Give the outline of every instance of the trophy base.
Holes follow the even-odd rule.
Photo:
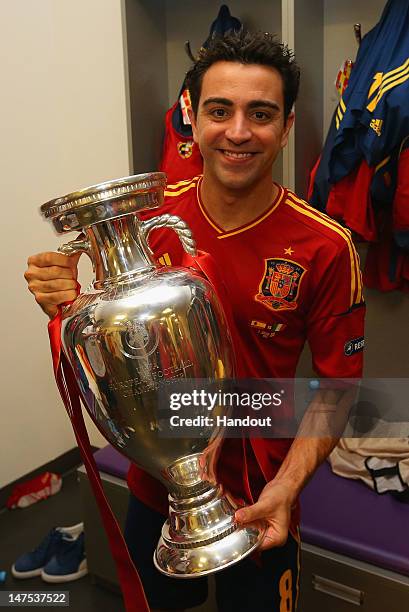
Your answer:
[[[169,496],[170,505],[169,516],[162,529],[162,533],[154,555],[154,564],[160,572],[168,576],[178,578],[194,578],[221,570],[239,561],[251,553],[262,541],[266,527],[264,523],[248,526],[238,526],[234,520],[236,505],[230,496],[224,494],[220,487],[207,485],[201,494],[191,497],[177,498]]]
[[[154,564],[160,572],[170,577],[185,579],[199,577],[222,570],[241,560],[251,553],[262,541],[265,531],[265,527],[255,527],[234,527],[234,531],[213,542],[192,548],[184,547],[180,545],[174,546],[161,537],[154,555]]]
[[[166,576],[177,578],[195,578],[222,570],[240,561],[256,549],[263,539],[267,525],[262,521],[250,525],[240,526],[235,522],[234,516],[238,506],[236,500],[219,485],[203,478],[207,468],[202,466],[203,458],[200,452],[192,455],[183,457],[172,465],[169,474],[177,485],[169,495],[169,516],[162,528],[161,536],[154,554],[154,563],[157,569]]]

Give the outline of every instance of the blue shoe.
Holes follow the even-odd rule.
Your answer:
[[[75,539],[72,538],[68,539],[68,536],[64,536],[65,545],[59,549],[55,555],[50,559],[41,572],[41,577],[45,582],[54,583],[68,582],[79,579],[88,573],[84,542],[84,533],[82,533]]]
[[[71,539],[78,536],[83,530],[83,524],[81,523],[72,527],[62,528],[60,527],[54,528],[47,534],[38,547],[29,552],[25,553],[18,558],[11,568],[11,572],[14,577],[20,579],[25,579],[41,575],[42,569],[51,559],[65,544],[64,538],[69,537]]]

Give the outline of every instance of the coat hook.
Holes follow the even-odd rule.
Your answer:
[[[355,25],[354,23],[354,32],[356,40],[359,46],[361,44],[362,36],[361,28],[361,24],[360,23],[356,23]]]
[[[190,41],[188,41],[190,40],[186,41],[184,45],[185,51],[191,61],[194,63],[196,62],[196,58],[193,55],[191,48]]]

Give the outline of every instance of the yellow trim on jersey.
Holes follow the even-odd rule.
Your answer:
[[[198,176],[188,180],[182,180],[172,184],[168,184],[165,189],[169,189],[176,190],[182,187],[191,183],[191,182],[199,180],[200,176],[201,175]]]
[[[391,158],[391,156],[388,156],[378,164],[375,168],[375,173],[379,171],[382,167],[388,163]],[[399,152],[399,157],[401,153],[404,145],[406,141],[409,137],[409,135],[402,140],[402,141],[400,145]]]
[[[342,121],[344,114],[346,110],[346,106],[341,96],[336,112],[335,120],[336,124],[336,129],[338,130]]]
[[[384,86],[400,76],[406,70],[409,65],[409,57],[402,65],[388,72],[384,73],[376,73],[373,78],[374,82],[371,87],[368,94],[368,101],[378,90],[378,94],[374,97],[378,97],[380,91]]]
[[[341,121],[343,117],[343,112],[342,114],[341,108],[339,105],[337,108],[337,116],[339,119]]]
[[[219,234],[223,233],[221,229],[216,225],[208,215],[207,212],[202,204],[201,200],[200,191],[200,187],[202,180],[202,176],[199,181],[197,183],[196,196],[197,194],[197,201],[200,209],[203,215],[207,221]]]
[[[276,204],[266,212],[263,216],[251,223],[243,227],[224,234],[218,237],[218,239],[223,239],[241,233],[250,229],[257,225],[263,221],[270,215],[274,212],[281,202],[283,198],[285,191],[283,187],[279,186],[281,192],[278,197]]]
[[[378,164],[375,168],[375,173],[379,171],[383,166],[387,164],[390,159],[390,156],[388,156]]]
[[[369,100],[372,96],[379,88],[382,83],[383,73],[381,72],[377,72],[373,77],[373,82],[369,90],[368,94],[368,98]]]
[[[362,276],[360,268],[360,263],[359,256],[353,244],[350,231],[346,228],[344,228],[331,218],[310,206],[304,201],[300,199],[291,192],[290,195],[297,201],[317,216],[321,217],[327,224],[329,223],[333,229],[339,233],[343,233],[348,245],[350,256],[352,251],[355,264],[355,268],[351,267],[351,284],[354,285],[353,278],[353,271],[355,272],[356,278],[356,286],[357,294],[355,300],[351,297],[351,305],[361,303],[362,299]]]
[[[401,66],[384,74],[380,83],[379,84],[379,89],[377,94],[367,106],[367,108],[370,112],[374,111],[377,105],[385,93],[389,90],[401,84],[409,79],[409,57]],[[371,91],[372,94],[376,89]]]
[[[375,100],[368,105],[367,108],[370,112],[374,111],[377,105],[385,93],[391,89],[398,86],[398,85],[402,84],[409,79],[409,67],[405,72],[403,76],[398,79],[391,82],[384,87],[382,87]]]
[[[220,227],[215,224],[208,214],[201,201],[200,191],[200,187],[202,180],[201,176],[197,184],[197,201],[200,209],[203,215],[207,221],[216,231],[219,234],[218,239],[222,239],[230,237],[238,234],[248,230],[257,225],[267,218],[271,214],[273,213],[281,202],[283,198],[285,191],[282,186],[278,185],[279,191],[275,205],[267,211],[264,215],[253,222],[246,225],[240,228],[228,232],[224,232]]]
[[[401,153],[406,141],[409,139],[409,135],[408,135],[402,140],[399,151],[399,155],[400,157]]]
[[[345,235],[349,246],[352,245],[352,251],[354,255],[355,266],[355,270],[357,281],[357,296],[351,305],[355,303],[361,303],[362,299],[362,276],[360,268],[360,263],[359,256],[353,244],[350,230],[341,226],[337,222],[326,215],[315,209],[309,205],[304,201],[300,199],[291,192],[291,194],[297,201],[329,223],[331,223],[333,228],[342,231]],[[351,271],[351,278],[352,276],[352,269]]]
[[[181,188],[177,191],[171,191],[165,190],[164,195],[167,197],[176,197],[189,190],[196,187],[197,182],[191,182],[185,187]]]
[[[353,244],[350,231],[342,227],[337,223],[326,215],[309,206],[305,201],[301,200],[290,191],[288,196],[296,201],[295,202],[287,198],[286,203],[299,212],[313,219],[334,231],[346,241],[349,252],[351,267],[351,288],[350,307],[361,302],[362,296],[361,274],[359,268],[359,259]],[[297,205],[297,203],[301,204],[303,208]]]
[[[340,124],[342,121],[344,115],[343,115],[339,106],[338,106],[336,115],[335,117],[336,129],[339,130]]]

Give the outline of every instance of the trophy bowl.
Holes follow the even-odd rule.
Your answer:
[[[240,527],[233,521],[237,504],[217,482],[215,466],[224,431],[212,426],[203,427],[199,436],[186,437],[163,435],[163,416],[158,408],[160,390],[176,381],[193,382],[198,379],[223,383],[234,376],[234,355],[225,315],[213,287],[204,276],[187,267],[157,267],[148,244],[149,232],[156,228],[168,228],[176,231],[186,252],[195,257],[195,244],[189,228],[180,218],[170,215],[161,215],[142,221],[137,212],[158,207],[162,204],[166,178],[162,173],[149,173],[102,183],[48,202],[41,207],[42,215],[51,221],[58,234],[80,230],[83,235],[58,249],[66,255],[85,251],[92,261],[96,277],[91,286],[63,311],[62,346],[73,370],[86,410],[105,438],[119,451],[166,486],[169,493],[169,515],[154,555],[154,563],[161,572],[171,577],[190,578],[221,570],[251,553],[263,539],[264,528],[255,526]]]

